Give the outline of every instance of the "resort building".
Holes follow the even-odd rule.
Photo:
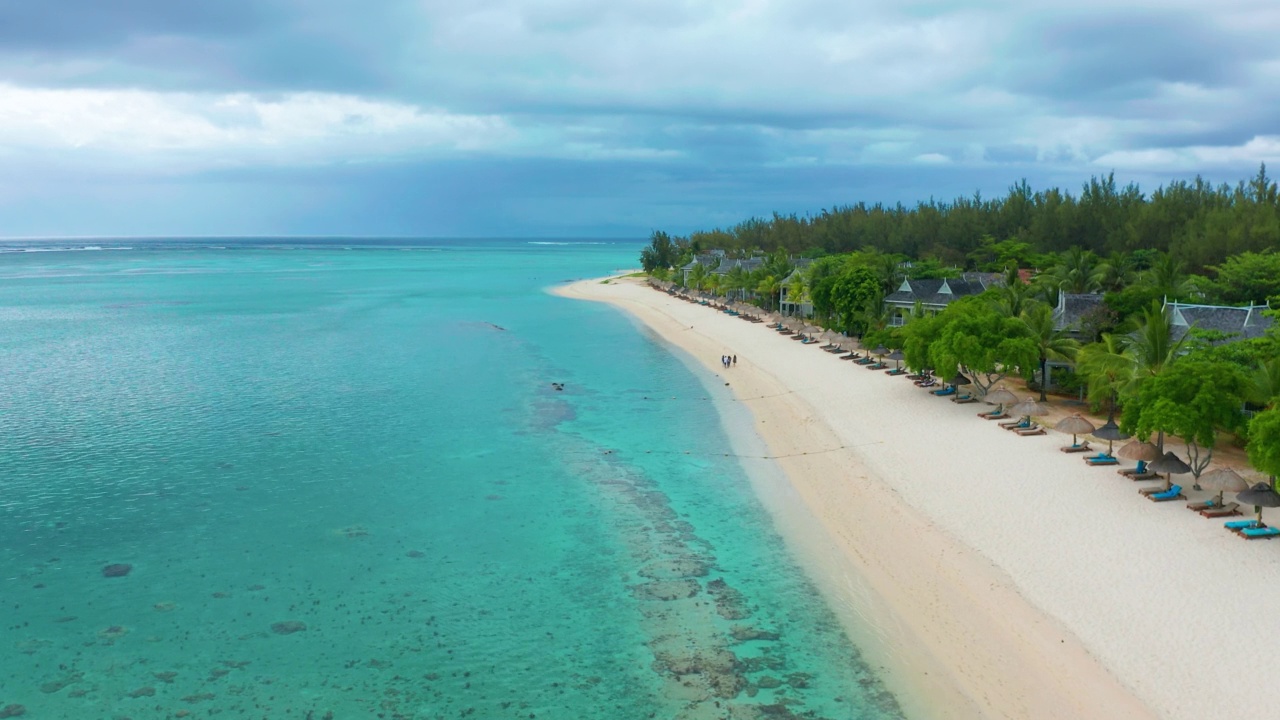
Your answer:
[[[935,314],[955,300],[966,296],[978,294],[991,287],[1002,285],[1003,279],[999,273],[966,272],[955,278],[929,279],[905,279],[896,291],[885,298],[885,303],[894,310],[891,326],[903,326],[918,303],[927,314]]]
[[[1078,294],[1071,294],[1060,291],[1058,301],[1053,313],[1055,330],[1064,331],[1071,337],[1083,343],[1093,342],[1095,338],[1091,337],[1084,337],[1087,331],[1083,326],[1083,321],[1086,316],[1103,306],[1103,295],[1098,293]]]
[[[782,314],[792,316],[809,317],[813,315],[813,305],[807,296],[796,299],[791,297],[791,287],[797,278],[803,275],[814,262],[812,258],[793,258],[791,261],[794,267],[793,271],[785,278],[781,282],[780,298],[779,307]]]
[[[1262,336],[1274,321],[1272,317],[1262,313],[1270,308],[1266,305],[1251,305],[1242,307],[1206,305],[1171,302],[1166,299],[1164,306],[1166,313],[1170,315],[1175,337],[1181,339],[1193,328],[1219,333],[1225,336],[1212,342],[1219,344],[1242,339],[1250,339]]]

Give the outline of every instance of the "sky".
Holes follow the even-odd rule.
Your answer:
[[[861,201],[891,203],[1005,193],[1018,180],[1075,191],[1092,176],[1110,174],[1148,189],[1194,175],[1233,184],[1280,160],[1280,6],[1276,0],[980,0],[191,0],[0,0],[0,237],[230,235],[645,237],[659,229],[682,234],[778,213],[802,215]]]

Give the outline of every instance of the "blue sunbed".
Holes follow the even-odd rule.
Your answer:
[[[1263,527],[1259,528],[1246,528],[1241,530],[1240,533],[1243,537],[1250,539],[1275,537],[1280,534],[1280,528],[1268,527]]]
[[[1224,527],[1230,530],[1241,530],[1245,529],[1256,528],[1258,524],[1258,520],[1239,520],[1235,521],[1228,521],[1224,523]]]
[[[1182,489],[1180,485],[1175,484],[1165,491],[1148,495],[1148,498],[1154,501],[1163,501],[1172,500],[1181,497],[1181,493]]]
[[[953,394],[956,392],[956,388],[953,386],[952,386],[939,390],[931,391],[933,395],[940,396],[944,396]]]

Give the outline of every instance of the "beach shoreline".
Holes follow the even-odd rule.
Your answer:
[[[586,280],[554,290],[564,297],[610,303],[727,384],[722,401],[742,404],[786,479],[784,488],[758,487],[781,532],[851,632],[914,717],[1104,718],[1219,717],[1246,706],[1227,671],[1204,672],[1200,666],[1221,659],[1227,668],[1242,646],[1261,652],[1268,643],[1243,636],[1185,644],[1209,626],[1210,604],[1224,602],[1220,587],[1199,598],[1184,592],[1169,602],[1184,613],[1173,628],[1153,619],[1151,593],[1171,592],[1186,583],[1175,575],[1225,547],[1236,550],[1226,572],[1260,591],[1278,570],[1271,560],[1263,573],[1249,572],[1249,560],[1274,556],[1259,544],[1243,544],[1215,523],[1169,505],[1144,502],[1112,469],[1084,468],[1079,459],[1056,452],[1064,437],[1019,438],[974,418],[972,408],[933,397],[900,378],[890,378],[784,339],[754,324],[654,291],[636,279]],[[1137,547],[1157,547],[1172,542],[1174,558],[1147,567],[1124,560]],[[1043,497],[1019,497],[1010,489],[1029,490],[1022,477],[1043,481]],[[717,364],[722,354],[738,355],[738,365],[726,369]],[[1028,520],[1040,516],[1044,523],[1028,532]],[[1237,599],[1241,615],[1250,605]]]

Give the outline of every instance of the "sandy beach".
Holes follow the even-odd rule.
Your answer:
[[[866,652],[877,661],[913,716],[959,718],[1144,718],[1197,719],[1280,713],[1280,684],[1256,681],[1280,632],[1280,617],[1269,609],[1275,588],[1280,586],[1280,542],[1243,540],[1185,507],[1185,502],[1151,503],[1112,467],[1087,467],[1080,456],[1058,452],[1070,435],[1019,437],[974,416],[990,406],[947,402],[900,378],[867,369],[738,318],[654,291],[636,279],[585,280],[555,290],[565,297],[609,303],[623,310],[673,348],[718,376],[716,389],[749,410],[753,426],[776,459],[762,460],[782,468],[787,486],[765,491],[796,500],[791,504],[766,501],[780,529]],[[738,355],[738,365],[726,370],[718,362],[723,354]],[[1213,493],[1186,491],[1192,501]]]

